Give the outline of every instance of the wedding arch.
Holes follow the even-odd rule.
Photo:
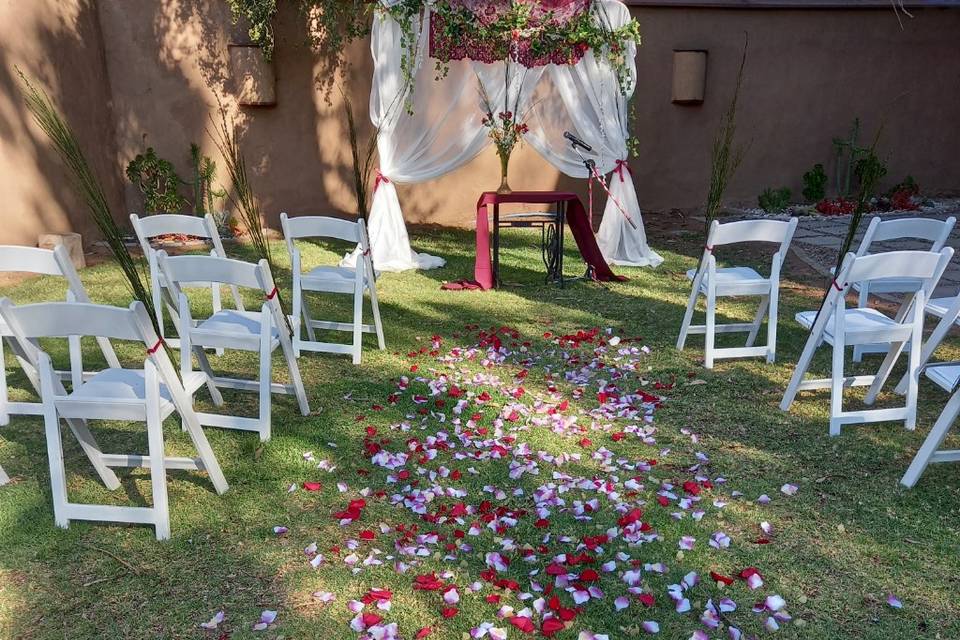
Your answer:
[[[387,271],[436,268],[446,264],[442,258],[412,251],[395,185],[432,181],[468,163],[489,145],[477,83],[481,83],[494,104],[502,104],[506,93],[517,92],[510,100],[528,112],[526,141],[550,164],[567,176],[587,179],[587,169],[563,137],[564,130],[572,132],[591,145],[598,172],[608,176],[612,199],[607,201],[596,239],[607,262],[623,266],[658,266],[663,259],[647,245],[640,207],[628,163],[629,121],[628,104],[636,85],[636,44],[631,40],[619,53],[599,52],[583,44],[568,51],[541,52],[517,46],[504,55],[481,42],[442,43],[437,15],[429,2],[420,11],[399,18],[391,8],[409,0],[383,0],[384,11],[376,12],[370,38],[374,69],[369,115],[378,132],[379,168],[368,221],[371,248],[377,269]],[[541,0],[552,12],[579,4],[613,32],[632,22],[628,8],[618,0]],[[498,4],[490,0],[456,0],[465,6]],[[442,65],[431,59],[437,48],[444,48]],[[348,265],[356,259],[356,253],[344,259]],[[508,65],[518,70],[511,74]]]

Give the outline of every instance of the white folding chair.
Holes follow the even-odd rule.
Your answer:
[[[352,355],[354,365],[361,362],[363,333],[376,333],[379,349],[386,349],[376,290],[376,276],[370,254],[369,243],[364,222],[361,218],[354,222],[335,218],[316,216],[288,217],[286,213],[281,213],[281,224],[291,258],[293,277],[293,343],[297,357],[304,350]],[[355,268],[332,266],[318,266],[306,272],[302,271],[301,254],[294,241],[302,238],[332,238],[359,244],[361,252]],[[307,292],[349,294],[354,296],[353,323],[312,320],[305,298]],[[352,344],[318,342],[316,335],[317,329],[350,332],[354,335]],[[363,307],[364,291],[369,292],[374,325],[363,324]],[[302,339],[302,330],[305,326],[309,340]]]
[[[55,520],[58,526],[66,528],[72,519],[147,524],[154,526],[157,540],[169,539],[170,531],[166,478],[167,469],[206,470],[218,493],[226,492],[228,485],[191,405],[190,396],[203,382],[203,376],[194,376],[182,385],[153,327],[144,304],[135,301],[128,309],[83,303],[45,303],[15,306],[7,298],[0,301],[0,314],[9,327],[21,350],[38,372],[48,453]],[[97,448],[98,457],[109,467],[143,467],[150,470],[153,507],[138,507],[71,503],[68,496],[60,428],[60,418],[69,421],[103,420],[146,421],[149,454],[105,454]],[[49,356],[41,350],[37,341],[44,338],[68,338],[72,336],[92,336],[143,343],[145,352],[143,369],[111,367],[88,378],[68,393],[54,370]],[[198,454],[195,458],[165,456],[162,426],[163,420],[174,412],[178,412]]]
[[[176,338],[166,338],[165,332],[163,308],[166,300],[162,290],[167,286],[163,275],[158,267],[156,256],[157,252],[150,243],[152,239],[160,236],[176,234],[185,235],[207,240],[212,246],[210,255],[227,258],[213,215],[207,214],[202,218],[196,216],[179,214],[158,214],[140,217],[136,214],[131,214],[130,219],[144,255],[149,266],[151,293],[157,321],[161,334],[170,346],[176,347],[179,343]],[[212,296],[212,309],[214,313],[222,309],[220,284],[202,280],[192,283],[183,283],[183,288],[210,288]],[[243,303],[237,288],[230,286],[232,297],[237,310],[244,310]],[[168,307],[169,311],[176,325],[177,321],[177,307]]]
[[[66,300],[86,303],[90,301],[65,247],[59,246],[52,250],[10,245],[0,247],[0,272],[20,272],[63,277],[67,283]],[[42,415],[42,404],[38,402],[13,402],[9,400],[4,351],[5,345],[9,347],[35,389],[39,393],[39,381],[35,369],[24,358],[5,323],[0,318],[0,366],[4,370],[0,374],[0,426],[8,425],[11,415]],[[70,380],[75,388],[82,382],[83,372],[82,355],[79,337],[73,336],[68,340],[71,366],[71,371],[56,372],[61,378]],[[97,342],[109,367],[120,367],[116,355],[108,340],[101,338]],[[105,483],[113,488],[119,485],[114,474],[104,467],[98,466]],[[0,466],[0,486],[10,480]],[[80,429],[86,430],[81,424]]]
[[[182,376],[186,377],[193,374],[191,352],[197,357],[199,365],[206,377],[214,404],[221,407],[224,401],[217,387],[259,392],[259,413],[257,418],[198,412],[202,425],[259,432],[261,441],[269,440],[271,431],[271,392],[296,395],[302,415],[309,415],[309,407],[284,315],[277,296],[277,291],[266,259],[257,264],[209,256],[169,256],[163,251],[158,251],[158,263],[166,279],[167,291],[178,308]],[[188,300],[180,284],[200,280],[259,290],[265,298],[260,311],[220,310],[207,319],[195,324],[192,317]],[[203,348],[232,349],[259,353],[259,381],[215,376]],[[291,384],[272,383],[272,353],[280,346],[289,370]]]
[[[950,398],[927,437],[902,478],[900,483],[909,488],[915,485],[929,464],[934,463],[960,461],[960,450],[944,450],[940,448],[950,429],[960,413],[960,361],[930,365],[924,369],[925,375],[944,390],[951,394]]]
[[[953,254],[953,250],[948,247],[939,252],[903,251],[857,257],[853,252],[845,257],[838,276],[834,279],[820,311],[799,312],[795,319],[803,326],[810,329],[808,339],[780,405],[782,410],[788,411],[798,391],[831,388],[830,435],[839,435],[842,425],[903,420],[907,429],[914,429],[916,419],[917,380],[923,324],[924,301],[936,285]],[[843,411],[843,389],[855,386],[875,385],[868,394],[874,397],[908,341],[911,345],[908,364],[909,380],[906,402],[904,407],[853,411]],[[868,283],[895,276],[923,282],[921,288],[906,298],[894,319],[872,308],[847,308],[845,296],[855,282]],[[846,346],[875,343],[888,345],[888,353],[877,376],[844,376],[844,352]],[[824,341],[833,347],[831,378],[803,380],[817,347]]]
[[[775,361],[777,330],[777,321],[780,271],[797,225],[797,219],[792,217],[789,221],[753,220],[720,224],[717,220],[711,224],[706,245],[699,266],[687,272],[687,277],[694,282],[677,342],[677,349],[683,351],[688,334],[705,334],[705,368],[712,368],[715,359],[765,356],[768,362]],[[750,267],[732,267],[718,268],[714,252],[718,247],[742,242],[769,242],[779,244],[779,248],[773,256],[769,278],[765,278]],[[754,321],[747,323],[716,324],[716,298],[735,296],[760,296],[760,303]],[[748,332],[745,347],[727,348],[715,348],[716,333]],[[704,325],[691,325],[698,298],[702,295],[706,298],[706,320]],[[754,346],[764,315],[768,315],[767,345],[758,347]]]
[[[886,220],[875,216],[871,221],[856,252],[857,257],[878,253],[876,243],[906,240],[920,241],[921,247],[904,247],[912,250],[927,250],[938,253],[944,246],[957,221],[953,216],[943,220],[923,218],[907,218]],[[866,283],[855,283],[855,290],[859,293],[858,308],[867,308],[870,294],[892,294],[911,293],[917,291],[921,286],[920,281],[897,277]],[[854,347],[853,358],[854,362],[861,362],[864,354],[886,352],[886,345],[858,345]],[[933,301],[928,297],[928,303]]]

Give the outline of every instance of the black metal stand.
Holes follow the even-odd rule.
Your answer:
[[[545,283],[559,283],[561,289],[565,287],[563,272],[564,246],[564,232],[566,221],[566,202],[561,201],[556,204],[556,211],[552,213],[525,213],[511,214],[501,217],[498,203],[493,204],[493,272],[495,285],[499,287],[503,284],[500,275],[499,255],[500,251],[500,228],[505,227],[525,228],[540,227],[541,231],[540,247],[542,260],[546,269]]]

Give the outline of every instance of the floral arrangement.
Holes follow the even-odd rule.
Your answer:
[[[510,89],[512,82],[512,64],[506,64],[504,76],[504,101],[502,109],[498,110],[482,82],[478,79],[478,85],[482,105],[485,111],[482,123],[495,147],[501,163],[501,183],[498,193],[511,193],[507,178],[509,161],[513,151],[520,142],[529,129],[524,116],[519,113],[520,91],[522,84],[522,76],[512,101]]]
[[[632,80],[625,52],[630,43],[640,43],[639,24],[634,20],[618,29],[611,27],[601,6],[594,0],[437,0],[432,7],[430,31],[430,53],[440,67],[452,60],[468,59],[488,63],[509,59],[529,68],[549,64],[576,64],[589,49],[604,55],[615,71],[622,91],[627,94],[632,88]]]
[[[416,31],[418,21],[428,7],[431,11],[430,52],[437,61],[439,78],[450,61],[464,59],[492,62],[510,59],[528,68],[548,64],[576,64],[588,50],[605,59],[613,68],[624,95],[633,89],[626,51],[631,43],[640,44],[640,24],[634,19],[616,30],[611,26],[602,5],[596,0],[397,0],[389,6],[367,0],[302,0],[299,4],[301,15],[306,19],[311,46],[328,60],[330,67],[319,82],[330,87],[337,70],[346,67],[344,53],[349,42],[369,35],[371,18],[374,13],[391,16],[401,25],[403,56],[401,67],[407,85],[412,86],[414,56],[419,43]],[[277,0],[226,0],[235,20],[244,20],[252,41],[261,46],[267,58],[271,55],[274,43],[273,22],[277,13]]]

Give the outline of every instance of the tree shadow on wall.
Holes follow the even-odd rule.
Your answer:
[[[17,219],[32,217],[41,220],[39,225],[23,225],[26,229],[57,230],[73,229],[84,234],[97,235],[96,228],[88,216],[85,207],[75,194],[69,176],[47,138],[34,123],[21,94],[22,83],[16,72],[16,66],[33,82],[48,93],[74,130],[96,175],[100,178],[112,208],[116,211],[120,208],[119,181],[110,162],[113,139],[111,118],[108,106],[109,88],[99,49],[101,38],[95,5],[88,0],[75,3],[56,3],[49,20],[42,10],[35,13],[32,28],[22,38],[10,39],[0,49],[0,138],[4,143],[5,153],[14,171],[12,175],[21,206],[14,210],[7,210],[8,238],[19,232]]]

